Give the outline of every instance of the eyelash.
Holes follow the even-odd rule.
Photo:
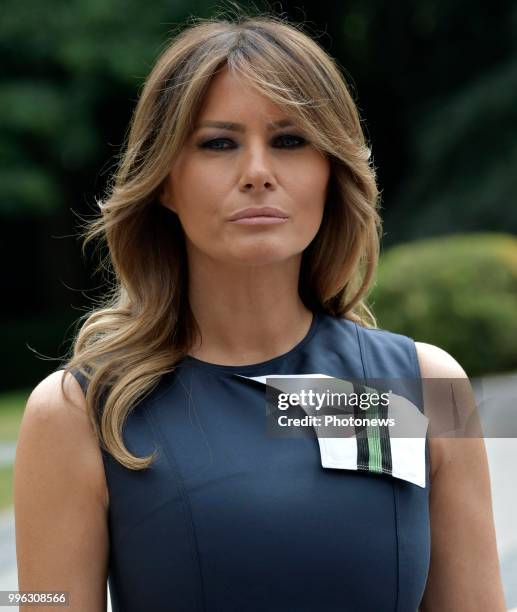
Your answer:
[[[233,147],[227,147],[223,148],[219,147],[213,147],[209,146],[211,143],[223,141],[228,142],[232,142],[232,140],[227,138],[215,138],[203,142],[199,148],[212,150],[217,151],[224,151],[231,150]],[[275,138],[275,140],[279,138],[293,138],[299,140],[299,144],[293,146],[281,147],[280,148],[294,149],[303,147],[307,142],[305,138],[292,134],[282,134]]]

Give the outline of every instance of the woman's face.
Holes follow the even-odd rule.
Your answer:
[[[203,255],[225,263],[256,265],[279,262],[300,254],[314,238],[321,224],[330,172],[330,163],[327,157],[311,145],[296,126],[268,126],[272,122],[279,122],[287,119],[278,107],[243,83],[226,69],[212,81],[196,122],[196,128],[176,159],[164,186],[161,202],[177,214],[184,231],[189,257]],[[241,222],[232,221],[231,216],[249,207],[276,207],[283,218],[267,222],[261,217]],[[208,124],[216,122],[236,125],[216,126]]]

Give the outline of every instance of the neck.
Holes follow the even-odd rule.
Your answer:
[[[301,256],[287,260],[258,266],[236,265],[226,265],[211,260],[200,265],[189,265],[189,293],[190,307],[199,326],[201,337],[197,337],[189,353],[193,357],[209,362],[231,365],[240,365],[261,362],[287,352],[303,339],[309,330],[313,317],[312,313],[303,303],[298,292],[298,285]]]

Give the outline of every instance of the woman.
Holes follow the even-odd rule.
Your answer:
[[[86,317],[64,370],[53,372],[32,391],[23,418],[15,466],[15,506],[20,590],[51,589],[68,591],[72,610],[104,610],[108,574],[113,610],[378,611],[504,610],[494,531],[486,456],[482,439],[426,438],[424,483],[420,486],[385,469],[381,474],[358,462],[353,470],[324,466],[323,448],[314,437],[279,439],[264,432],[264,376],[319,374],[339,378],[467,378],[461,366],[442,349],[379,328],[364,301],[375,272],[379,249],[378,190],[356,107],[335,62],[299,28],[274,17],[243,17],[239,19],[200,21],[180,33],[158,59],[140,94],[124,154],[98,219],[91,223],[86,240],[105,235],[115,279],[108,301]]]

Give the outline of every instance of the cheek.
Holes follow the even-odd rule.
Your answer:
[[[173,176],[173,187],[172,199],[181,222],[186,229],[192,226],[192,230],[202,231],[207,222],[214,216],[217,203],[221,196],[213,186],[217,186],[217,181],[212,170],[206,167],[200,168],[198,164],[191,162],[178,166]]]
[[[299,210],[306,218],[315,217],[313,218],[321,217],[324,207],[327,194],[327,189],[329,177],[329,173],[323,168],[321,172],[315,173],[314,171],[299,174],[299,179],[293,186],[293,192]]]
[[[306,199],[309,194],[315,199],[322,201],[325,199],[327,187],[330,177],[331,170],[329,160],[325,157],[315,151],[311,151],[304,163],[293,176],[295,177],[293,184],[296,185],[296,189],[299,197]]]
[[[316,235],[321,225],[326,199],[329,174],[324,170],[319,174],[306,174],[304,178],[297,183],[296,190],[296,208],[298,212],[295,220],[296,230],[304,240],[310,242]]]

